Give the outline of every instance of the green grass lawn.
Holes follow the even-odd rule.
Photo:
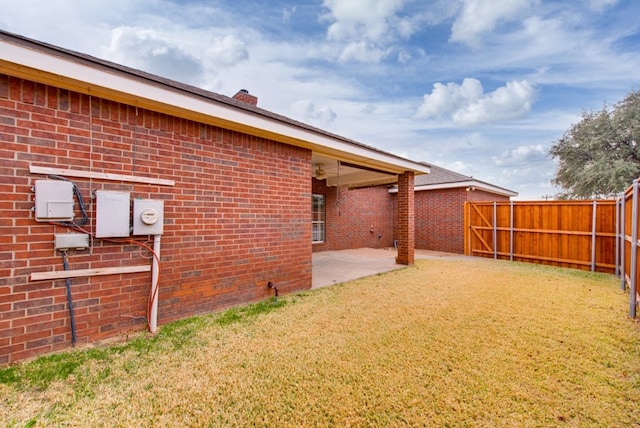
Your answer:
[[[266,302],[164,326],[156,337],[140,337],[118,345],[95,347],[50,356],[0,370],[0,419],[7,426],[258,426],[281,427],[320,426],[591,426],[614,427],[640,426],[640,326],[627,316],[628,295],[620,291],[617,279],[611,276],[483,259],[447,260],[420,260],[412,267],[302,294],[285,296],[276,304]]]

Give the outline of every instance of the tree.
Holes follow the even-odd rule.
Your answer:
[[[553,184],[561,187],[562,192],[557,196],[562,199],[578,199],[611,197],[624,191],[633,180],[640,177],[640,90],[630,93],[621,101],[610,107],[605,106],[601,111],[583,113],[581,121],[571,127],[563,136],[552,145],[549,151],[550,156],[558,160],[559,164]]]

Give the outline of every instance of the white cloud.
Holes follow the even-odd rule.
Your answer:
[[[330,10],[330,20],[336,21],[328,27],[328,38],[338,40],[349,39],[353,37],[360,37],[372,40],[377,40],[384,36],[389,29],[389,20],[393,19],[397,11],[401,9],[406,0],[324,0],[323,5]]]
[[[539,3],[540,0],[464,0],[463,8],[459,16],[455,20],[452,27],[450,41],[464,43],[470,46],[477,47],[480,43],[480,36],[491,31],[500,23],[513,21],[519,18],[531,7]]]
[[[441,83],[435,83],[431,94],[424,95],[424,100],[417,113],[417,117],[426,119],[435,117],[439,117],[458,110],[472,103],[482,97],[483,93],[483,89],[481,83],[477,79],[469,78],[465,78],[461,85],[452,82],[445,85]]]
[[[619,0],[589,0],[589,7],[593,10],[599,12],[601,12],[608,8],[613,6],[617,4]]]
[[[283,22],[289,22],[295,13],[297,9],[295,5],[290,8],[283,8],[282,11],[282,18]]]
[[[388,50],[383,50],[375,46],[373,46],[363,41],[358,42],[352,42],[347,44],[342,51],[339,57],[339,62],[347,62],[351,61],[377,63],[391,52]]]
[[[292,109],[296,116],[298,116],[301,120],[319,123],[323,126],[327,126],[335,120],[337,116],[333,110],[328,106],[323,106],[318,108],[309,100],[299,100],[292,105]]]
[[[136,27],[118,27],[112,31],[111,43],[107,51],[108,59],[165,77],[188,83],[196,84],[200,82],[202,78],[203,68],[201,63],[187,52],[174,44],[154,30]]]
[[[406,0],[324,0],[323,6],[329,9],[329,13],[323,16],[323,20],[331,22],[327,31],[327,37],[330,41],[344,45],[338,59],[343,62],[349,61],[366,62],[379,62],[388,56],[395,41],[400,38],[407,39],[417,30],[417,24],[410,18],[401,18],[398,14],[404,7]]]
[[[472,165],[469,163],[462,161],[458,160],[453,162],[449,165],[446,166],[447,168],[452,170],[461,174],[470,175],[473,169]]]
[[[400,63],[405,64],[409,63],[413,57],[413,56],[409,51],[405,50],[401,50],[398,54],[398,60]]]
[[[234,65],[248,59],[249,55],[244,42],[233,35],[227,35],[227,36],[215,38],[207,50],[207,56],[214,64],[228,66]]]
[[[245,43],[233,34],[224,34],[222,29],[215,32],[184,28],[177,26],[166,26],[160,29],[157,25],[152,28],[121,26],[112,30],[110,44],[103,54],[110,60],[179,81],[211,89],[220,87],[219,77],[222,70],[238,65],[250,57]]]
[[[529,112],[537,94],[535,88],[527,81],[512,81],[490,93],[485,94],[481,82],[472,78],[465,78],[460,86],[453,82],[445,85],[441,83],[434,84],[432,93],[424,95],[423,102],[417,111],[415,117],[423,119],[440,118],[450,118],[454,124],[463,126],[514,119],[524,116]]]
[[[529,112],[536,97],[536,90],[528,81],[512,81],[479,99],[477,101],[454,113],[453,118],[454,123],[464,125],[469,125],[479,123],[483,123],[514,119],[524,116]]]
[[[541,144],[536,145],[526,145],[518,146],[517,148],[503,151],[500,155],[493,158],[497,166],[524,166],[539,162],[545,162],[549,160],[547,153],[547,148]]]

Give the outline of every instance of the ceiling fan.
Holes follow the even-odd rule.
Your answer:
[[[317,166],[317,168],[314,175],[316,179],[321,180],[328,178],[328,176],[323,168],[323,163],[318,163]]]

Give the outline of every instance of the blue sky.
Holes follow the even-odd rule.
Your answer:
[[[519,199],[537,199],[559,192],[550,183],[557,165],[546,154],[551,144],[580,119],[581,113],[615,103],[640,85],[640,3],[636,0],[320,0],[314,1],[240,0],[108,0],[0,0],[0,28],[5,30],[151,72],[230,96],[242,88],[259,97],[259,106],[395,154],[435,164],[521,193]]]

